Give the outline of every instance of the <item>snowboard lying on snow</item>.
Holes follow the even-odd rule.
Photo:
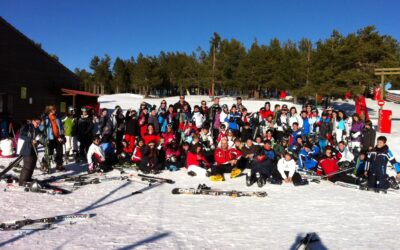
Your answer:
[[[190,188],[175,188],[172,190],[172,194],[177,194],[198,195],[205,195],[218,196],[222,196],[235,197],[233,198],[240,197],[253,197],[251,196],[258,197],[266,197],[267,193],[264,191],[255,192],[249,191],[235,191],[237,190],[225,191],[221,190]]]

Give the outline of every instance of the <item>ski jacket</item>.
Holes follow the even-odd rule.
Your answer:
[[[385,146],[381,148],[375,147],[372,151],[368,153],[365,167],[365,171],[369,171],[373,172],[378,171],[382,171],[383,174],[386,174],[386,167],[389,162],[393,165],[397,174],[400,173],[400,166],[398,162],[396,160],[393,154],[387,145],[385,145]]]
[[[202,163],[208,168],[211,166],[202,154],[196,154],[189,151],[187,154],[186,161],[186,165],[185,167],[187,168],[192,165],[199,166],[199,168],[202,164],[200,163]]]
[[[76,123],[75,118],[67,116],[66,116],[62,119],[62,123],[64,130],[65,136],[75,136],[76,132]]]
[[[313,156],[313,152],[311,151],[307,152],[304,148],[302,149],[301,149],[299,154],[298,165],[300,169],[304,168],[308,169],[312,169],[316,167],[318,163],[318,162]]]
[[[278,162],[277,167],[280,174],[283,179],[290,178],[292,178],[295,172],[296,168],[296,162],[292,159],[289,161],[288,162],[285,158],[281,158]],[[289,172],[288,176],[286,176],[285,171],[287,171]]]
[[[214,154],[215,162],[216,162],[218,166],[226,164],[228,164],[229,161],[234,160],[238,160],[241,156],[241,152],[238,150],[232,148],[232,149],[223,150],[222,148],[219,148],[215,150]]]
[[[78,127],[77,136],[79,141],[90,140],[91,138],[93,127],[93,123],[90,117],[88,116],[81,116],[78,121]]]
[[[336,172],[340,170],[339,166],[338,165],[339,158],[336,156],[326,157],[325,155],[319,162],[317,171],[317,175],[320,176],[321,176],[323,172],[325,175],[329,175]],[[329,176],[328,179],[330,179]]]
[[[45,121],[45,126],[47,138],[48,140],[52,140],[56,139],[61,135],[64,133],[63,130],[62,122],[61,122],[60,118],[55,115],[54,114],[55,119],[55,123],[52,123],[49,116],[46,116]],[[58,136],[54,134],[55,129],[56,130],[58,131]],[[53,128],[54,124],[58,127],[57,128]]]
[[[134,118],[129,117],[126,121],[126,129],[125,134],[131,135],[134,136],[139,136],[140,134],[140,129],[138,125],[138,122],[136,118]]]
[[[165,140],[165,144],[168,145],[171,141],[175,139],[175,133],[173,132],[165,132],[167,133],[163,133],[162,136]]]
[[[295,145],[297,141],[297,138],[302,136],[302,132],[300,129],[296,131],[292,131],[291,135],[292,139],[291,146]]]
[[[275,153],[273,149],[269,150],[264,150],[264,154],[265,154],[267,160],[274,161],[275,159]]]
[[[308,135],[310,132],[310,125],[309,120],[310,119],[306,118],[304,119],[303,120],[302,132],[304,135]]]
[[[149,142],[153,141],[154,142],[156,143],[154,144],[158,144],[160,139],[160,136],[156,134],[149,134],[146,132],[143,137],[143,139],[146,145],[150,143]]]
[[[364,128],[362,132],[361,140],[362,148],[363,150],[368,151],[369,151],[370,146],[372,149],[375,145],[376,136],[376,132],[374,129],[370,128],[371,129]]]
[[[239,112],[234,112],[236,113],[229,113],[229,115],[225,118],[225,122],[228,122],[229,126],[228,124],[229,129],[231,129],[235,131],[238,131],[240,127],[239,126],[239,121],[241,120],[241,116]]]
[[[142,155],[141,148],[138,146],[136,146],[133,151],[132,156],[131,158],[132,162],[137,163],[141,161],[142,159]]]
[[[262,119],[268,119],[266,118],[270,115],[274,116],[274,112],[270,110],[260,110],[259,112],[261,120]]]
[[[251,128],[245,129],[246,128],[242,128],[240,139],[241,139],[241,142],[245,142],[249,139],[252,139],[252,134],[253,132]]]
[[[339,154],[340,152],[341,157],[339,161],[340,162],[353,162],[354,158],[354,157],[353,153],[349,150],[347,146],[346,146],[343,151],[341,151],[338,149]]]
[[[351,128],[350,133],[351,137],[351,141],[354,142],[361,142],[363,127],[364,129],[364,123],[361,121],[357,121],[359,122],[353,122]]]
[[[293,123],[297,122],[298,123],[298,127],[301,128],[303,127],[303,119],[299,116],[301,115],[295,114],[293,115],[291,115],[289,119],[289,124],[291,128],[293,124]]]
[[[99,122],[100,126],[100,130],[102,137],[106,136],[107,135],[111,135],[113,132],[113,125],[112,120],[107,116],[103,116],[105,117],[100,117],[100,121]]]
[[[88,164],[94,163],[92,158],[93,156],[100,162],[104,162],[105,160],[105,153],[101,147],[100,146],[93,143],[92,143],[89,148],[87,154],[87,160]]]
[[[179,113],[179,111],[182,112],[185,105],[188,105],[188,109],[190,113],[191,109],[191,107],[188,102],[184,101],[185,102],[181,103],[178,100],[178,102],[174,104],[174,111]]]
[[[158,118],[155,116],[150,115],[148,118],[148,124],[152,124],[154,127],[154,129],[155,133],[159,133],[160,131],[160,125],[158,121]]]
[[[199,112],[194,112],[192,118],[192,120],[195,124],[197,128],[201,128],[205,120],[205,117]]]

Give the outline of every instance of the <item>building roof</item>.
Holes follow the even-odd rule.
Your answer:
[[[76,90],[62,88],[61,90],[63,93],[63,95],[69,95],[74,96],[78,95],[94,97],[98,97],[99,95],[88,92]]]

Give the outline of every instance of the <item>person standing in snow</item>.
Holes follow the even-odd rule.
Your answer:
[[[371,151],[374,147],[376,136],[376,132],[373,128],[372,123],[369,119],[365,122],[365,126],[363,130],[362,131],[361,142],[361,146],[363,151]]]
[[[354,114],[352,118],[352,124],[350,132],[352,146],[353,152],[357,153],[360,151],[361,147],[362,132],[364,128],[364,123],[360,118],[358,114]]]
[[[205,118],[201,112],[200,113],[200,109],[198,105],[196,105],[195,104],[194,109],[192,116],[192,120],[194,121],[196,127],[199,129],[202,127],[204,122],[205,122]]]
[[[387,138],[384,136],[379,136],[377,139],[377,143],[374,149],[368,153],[365,168],[365,175],[368,181],[368,188],[387,189],[390,187],[389,177],[386,173],[387,165],[390,162],[392,166],[394,166],[398,179],[400,176],[400,165],[396,160],[392,152],[389,148],[387,144]],[[391,177],[392,180],[395,177]]]

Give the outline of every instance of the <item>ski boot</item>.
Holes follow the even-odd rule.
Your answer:
[[[225,181],[224,177],[220,174],[216,174],[218,175],[214,175],[210,176],[210,180],[213,181],[217,182],[220,181]]]
[[[400,188],[400,187],[395,178],[395,177],[392,176],[388,178],[388,181],[390,185],[390,188],[397,190],[399,190]]]
[[[259,188],[263,187],[266,183],[266,176],[262,175],[259,173],[258,172],[256,176],[259,175],[257,179],[257,185]]]
[[[236,167],[232,169],[230,176],[230,178],[235,178],[240,175],[242,171],[238,168]]]
[[[282,180],[280,180],[272,178],[269,178],[267,179],[270,184],[278,185],[282,185]],[[308,184],[308,181],[307,182]]]
[[[301,181],[297,183],[298,182],[294,183],[296,182],[293,182],[294,186],[308,185],[309,183],[307,179],[302,179]]]
[[[254,175],[253,177],[250,172],[248,174],[247,172],[246,179],[246,185],[248,186],[252,186],[257,180]]]
[[[62,172],[62,171],[66,171],[65,166],[64,168],[63,164],[58,163],[56,166],[56,170]]]

